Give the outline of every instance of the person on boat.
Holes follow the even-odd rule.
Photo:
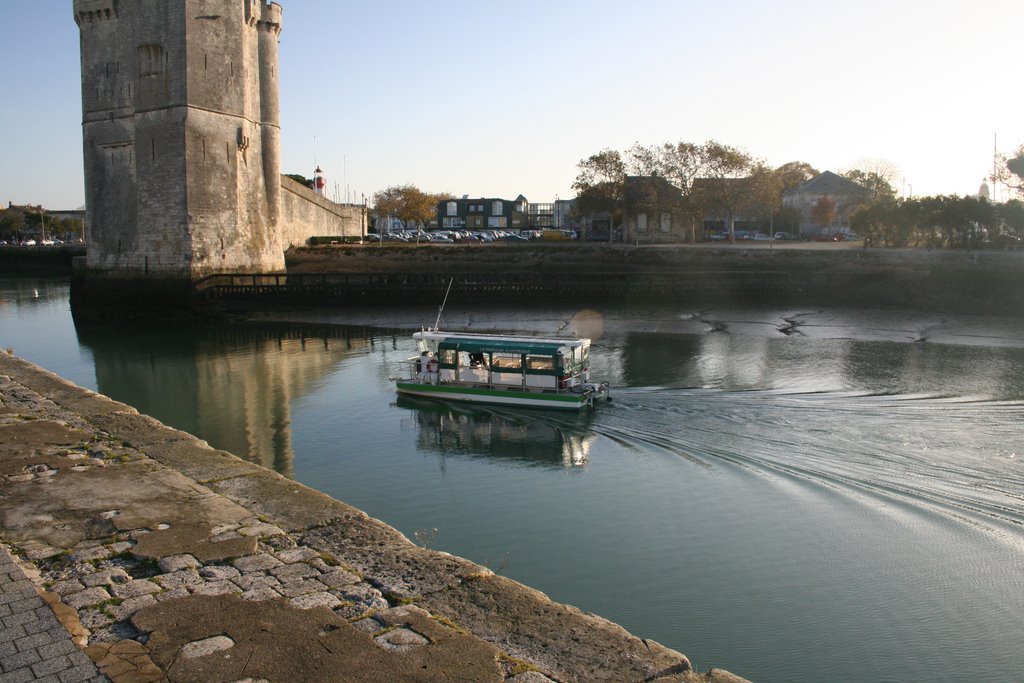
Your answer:
[[[427,381],[431,384],[437,384],[438,372],[438,363],[437,358],[430,354],[426,363],[427,373]]]
[[[416,361],[416,368],[417,378],[421,383],[426,379],[428,370],[428,363],[430,356],[429,351],[423,350]]]
[[[469,354],[470,362],[470,367],[482,367],[485,361],[484,358],[484,354],[481,352],[474,352]]]

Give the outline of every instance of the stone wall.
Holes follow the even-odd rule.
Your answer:
[[[290,178],[282,176],[282,241],[286,247],[295,247],[304,245],[309,238],[315,236],[361,237],[366,235],[366,212],[364,206],[336,204]]]

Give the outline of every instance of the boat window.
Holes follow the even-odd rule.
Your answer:
[[[526,356],[527,368],[530,370],[544,370],[549,371],[554,369],[554,359],[550,356]]]
[[[496,370],[521,370],[522,356],[517,354],[516,355],[496,353],[492,356],[491,367]]]
[[[456,361],[455,351],[450,349],[441,349],[437,354],[438,362],[443,365],[454,365]]]

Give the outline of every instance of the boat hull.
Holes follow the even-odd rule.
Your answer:
[[[459,401],[485,404],[571,410],[580,410],[592,404],[589,395],[568,393],[556,394],[548,394],[507,389],[496,390],[446,385],[436,385],[411,382],[397,382],[396,387],[397,392],[404,395],[455,401]]]

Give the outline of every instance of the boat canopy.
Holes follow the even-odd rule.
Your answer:
[[[473,353],[496,353],[519,354],[555,356],[559,354],[572,355],[574,349],[585,349],[589,344],[589,340],[572,338],[556,338],[492,335],[478,335],[459,333],[449,333],[426,331],[414,334],[415,338],[435,344],[438,351],[449,350]]]
[[[471,339],[447,338],[438,342],[438,350],[454,350],[473,353],[504,353],[542,355],[552,356],[557,355],[559,351],[566,347],[560,344],[534,341],[482,339]]]

